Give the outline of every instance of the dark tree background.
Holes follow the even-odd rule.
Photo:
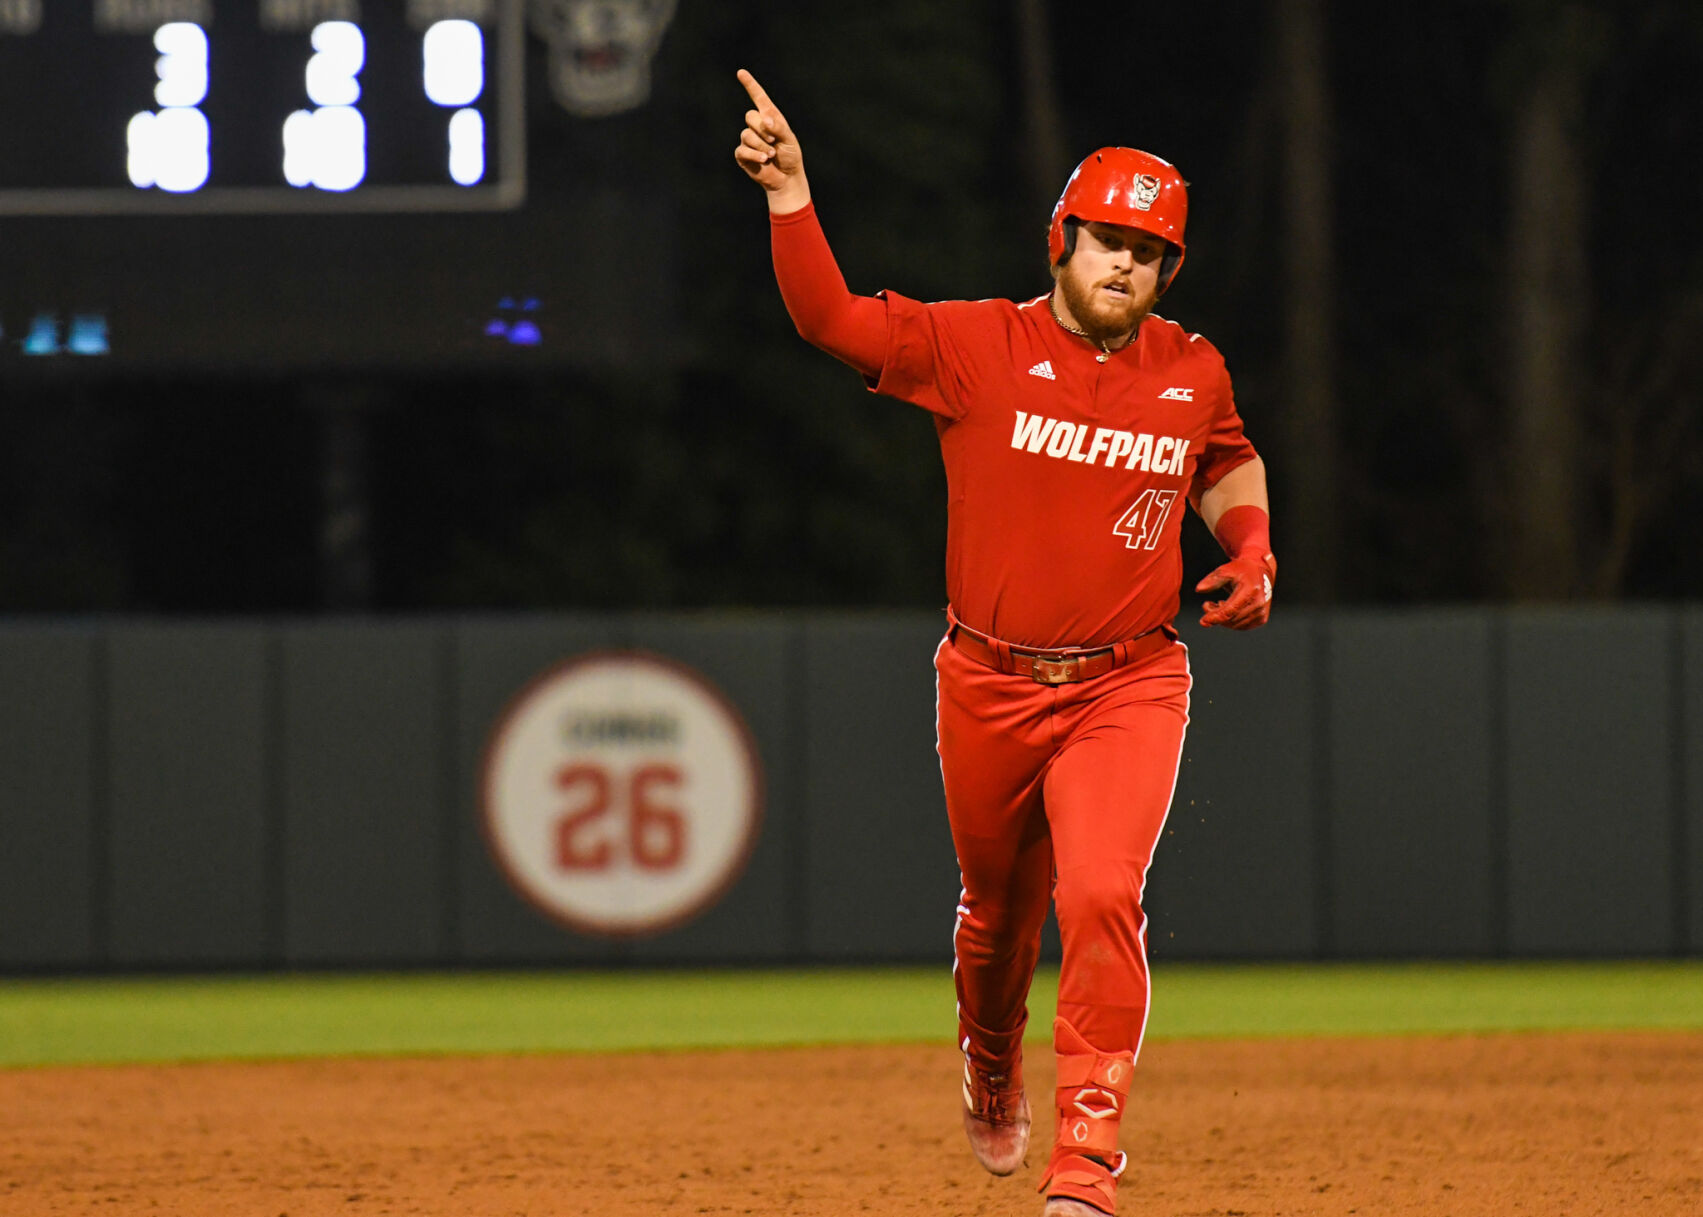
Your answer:
[[[770,277],[764,203],[730,158],[745,103],[732,71],[753,68],[799,131],[824,224],[854,291],[889,286],[920,298],[1032,295],[1044,289],[1046,212],[1070,164],[1100,144],[1131,143],[1173,159],[1192,183],[1188,263],[1161,310],[1227,352],[1245,419],[1273,474],[1275,533],[1288,603],[1703,597],[1703,568],[1693,557],[1703,497],[1703,19],[1688,1],[1514,0],[1398,5],[1292,0],[1178,7],[1152,18],[1046,0],[882,0],[822,7],[769,0],[683,0],[657,60],[651,105],[621,119],[573,120],[534,96],[530,155],[535,199],[573,176],[672,201],[673,231],[615,225],[606,239],[622,250],[666,240],[675,277],[634,343],[687,352],[641,371],[408,373],[12,380],[0,385],[0,611],[183,613],[835,604],[933,606],[942,603],[943,479],[928,417],[863,391],[855,375],[795,336]],[[1196,523],[1187,532],[1191,569],[1212,561],[1213,545]]]

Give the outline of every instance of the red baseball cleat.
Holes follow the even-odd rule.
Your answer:
[[[1008,1075],[985,1074],[974,1069],[966,1058],[962,1091],[964,1103],[963,1124],[972,1150],[979,1163],[993,1175],[1010,1175],[1024,1163],[1030,1135],[1031,1112],[1023,1087],[1020,1063]]]

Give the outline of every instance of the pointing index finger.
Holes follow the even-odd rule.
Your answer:
[[[759,111],[772,114],[776,109],[772,101],[762,87],[748,70],[742,68],[737,71],[737,78],[745,88],[750,98]]]

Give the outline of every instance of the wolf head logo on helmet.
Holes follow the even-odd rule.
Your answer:
[[[1136,176],[1133,183],[1134,205],[1138,210],[1149,211],[1158,197],[1160,184],[1159,178],[1146,174]]]
[[[1132,148],[1107,147],[1090,154],[1072,173],[1054,209],[1048,234],[1050,264],[1060,266],[1074,253],[1076,224],[1098,221],[1132,227],[1164,239],[1169,247],[1162,261],[1158,285],[1161,295],[1170,286],[1183,260],[1187,207],[1187,184],[1175,167],[1161,158]]]

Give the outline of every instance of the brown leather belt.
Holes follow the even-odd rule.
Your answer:
[[[1176,635],[1165,626],[1156,627],[1135,638],[1100,648],[1073,648],[1041,649],[1011,645],[963,626],[949,610],[949,639],[956,648],[984,665],[1007,674],[1024,676],[1044,685],[1078,682],[1100,676],[1169,647]]]

